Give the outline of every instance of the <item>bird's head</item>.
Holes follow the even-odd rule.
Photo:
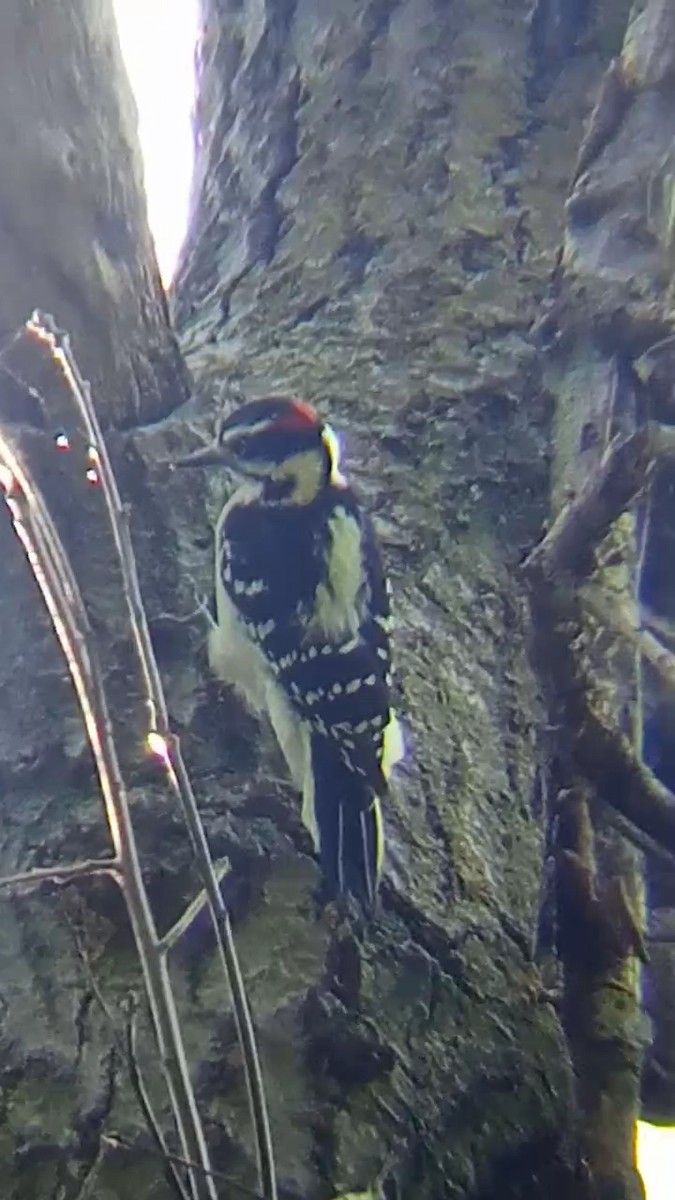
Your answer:
[[[184,458],[176,460],[174,465],[178,467],[224,465],[238,473],[261,482],[272,495],[302,503],[309,503],[325,485],[344,483],[339,470],[339,448],[336,436],[330,426],[323,421],[311,406],[296,398],[284,396],[272,396],[245,403],[220,422],[213,442]]]

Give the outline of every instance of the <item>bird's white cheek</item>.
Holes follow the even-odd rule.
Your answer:
[[[330,481],[334,486],[343,487],[347,487],[347,481],[340,469],[340,464],[342,448],[339,437],[330,425],[326,424],[322,434],[322,440],[328,454],[330,465]]]

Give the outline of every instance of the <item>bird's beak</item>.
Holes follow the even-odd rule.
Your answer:
[[[190,454],[180,458],[174,459],[172,465],[177,468],[188,467],[205,467],[213,465],[221,465],[228,460],[218,442],[214,442],[197,450]]]

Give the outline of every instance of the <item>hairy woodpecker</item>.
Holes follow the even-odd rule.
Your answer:
[[[225,464],[245,479],[223,507],[215,529],[215,620],[209,633],[209,660],[212,670],[225,682],[236,687],[253,710],[267,713],[291,775],[303,798],[302,817],[314,840],[330,896],[349,891],[369,907],[374,903],[383,857],[381,802],[393,767],[402,756],[402,737],[390,700],[389,593],[373,528],[340,468],[338,439],[309,405],[295,398],[275,396],[245,403],[220,424],[214,444],[176,462],[177,466]]]

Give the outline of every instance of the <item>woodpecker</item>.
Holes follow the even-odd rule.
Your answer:
[[[293,397],[273,396],[245,403],[220,423],[214,443],[176,462],[175,466],[227,466],[243,481],[221,510],[215,529],[215,617],[208,639],[209,663],[216,676],[239,691],[250,708],[268,716],[293,781],[302,795],[302,818],[313,839],[325,879],[327,899],[351,892],[369,909],[374,905],[383,859],[382,798],[386,795],[392,770],[403,754],[400,726],[391,705],[390,613],[389,592],[373,527],[341,469],[338,438],[311,406]]]

